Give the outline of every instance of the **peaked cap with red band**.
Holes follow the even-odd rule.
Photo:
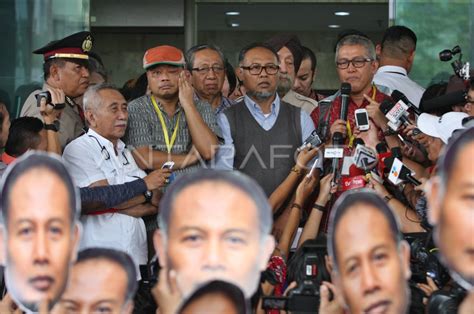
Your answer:
[[[71,35],[59,40],[53,41],[49,43],[45,46],[32,52],[35,54],[42,54],[44,57],[44,61],[54,58],[65,58],[76,59],[89,60],[88,53],[92,48],[93,38],[90,32],[86,31],[82,31]]]

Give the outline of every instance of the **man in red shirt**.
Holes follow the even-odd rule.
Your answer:
[[[354,113],[356,109],[364,108],[367,109],[371,122],[371,127],[376,127],[379,134],[379,139],[383,139],[383,132],[388,130],[387,123],[388,121],[379,109],[379,104],[385,99],[390,97],[381,92],[372,82],[377,66],[374,44],[368,38],[358,35],[347,35],[338,42],[336,49],[336,58],[335,58],[337,70],[340,81],[351,84],[351,92],[348,107],[348,113],[347,117],[349,124],[349,128],[346,121],[340,119],[341,101],[340,94],[336,94],[330,109],[324,118],[328,123],[330,130],[330,139],[335,132],[341,132],[348,143],[356,128]],[[315,123],[319,123],[320,119],[319,115],[319,110],[316,108],[311,115]]]

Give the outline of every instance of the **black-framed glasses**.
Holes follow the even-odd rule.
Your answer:
[[[239,67],[245,70],[248,70],[251,75],[260,75],[265,68],[265,72],[269,75],[275,75],[279,70],[280,69],[278,65],[274,64],[268,64],[264,66],[259,64],[253,64],[249,66],[241,66]]]
[[[88,136],[91,138],[95,139],[95,140],[101,149],[101,153],[105,161],[106,160],[110,160],[111,157],[110,154],[105,146],[101,145],[98,139],[94,136],[89,134]],[[122,151],[122,156],[123,156],[125,160],[125,162],[121,163],[125,166],[130,164],[130,163],[124,151]]]
[[[465,100],[467,103],[474,104],[474,99],[469,97],[469,96],[466,92],[464,99],[465,97]]]
[[[222,66],[218,65],[214,65],[210,67],[209,66],[205,66],[196,68],[192,68],[191,70],[196,72],[199,74],[203,75],[209,73],[212,68],[212,70],[214,73],[219,74],[223,72],[225,68]]]
[[[370,62],[374,60],[370,58],[358,57],[357,57],[355,58],[350,60],[344,59],[342,59],[336,62],[336,65],[338,69],[347,69],[351,63],[356,68],[360,68],[364,67],[367,62]]]

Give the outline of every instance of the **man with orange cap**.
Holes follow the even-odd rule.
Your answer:
[[[139,166],[143,169],[160,169],[166,161],[173,161],[178,173],[192,171],[200,167],[201,161],[212,159],[218,147],[218,141],[215,133],[220,133],[213,110],[207,103],[193,100],[194,91],[189,81],[189,73],[185,71],[185,60],[182,51],[175,47],[164,45],[147,50],[143,59],[143,66],[146,71],[151,94],[143,96],[132,101],[129,105],[129,122],[125,142],[134,149],[134,156]]]

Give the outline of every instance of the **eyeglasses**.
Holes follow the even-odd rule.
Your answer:
[[[470,98],[466,93],[465,98],[466,102],[472,104],[474,104],[474,99]]]
[[[110,160],[111,157],[110,154],[105,146],[101,145],[99,141],[96,137],[92,135],[87,135],[91,138],[95,139],[95,140],[101,149],[101,153],[105,161],[106,160]],[[122,156],[123,156],[125,160],[122,164],[125,166],[131,164],[126,156],[124,151],[122,151]]]
[[[253,64],[249,66],[241,66],[239,67],[245,70],[248,70],[251,75],[260,75],[265,68],[265,72],[269,75],[275,75],[279,70],[280,69],[278,65],[274,64],[268,64],[264,66],[263,66],[259,64]]]
[[[224,67],[219,65],[213,65],[212,67],[206,66],[205,67],[193,68],[191,70],[196,72],[201,75],[203,75],[209,73],[212,68],[212,70],[214,73],[219,74],[223,72],[224,71]]]
[[[370,58],[368,58],[358,57],[351,60],[343,59],[339,61],[336,62],[336,65],[338,69],[346,69],[348,68],[350,63],[356,68],[360,68],[364,67],[367,62],[370,62],[374,60]]]

